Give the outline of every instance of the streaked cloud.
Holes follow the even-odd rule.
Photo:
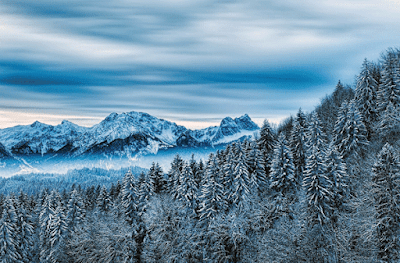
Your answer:
[[[400,20],[398,2],[393,0],[379,1],[293,1],[240,1],[192,0],[130,1],[124,0],[104,1],[50,0],[3,0],[0,6],[0,111],[18,113],[12,117],[2,118],[0,128],[29,121],[35,116],[45,122],[61,121],[66,116],[74,117],[79,124],[92,125],[93,121],[115,111],[145,111],[156,116],[184,123],[213,123],[227,115],[236,116],[246,113],[257,119],[267,118],[277,120],[294,113],[300,107],[310,111],[326,93],[330,93],[339,79],[351,85],[364,58],[376,60],[381,52],[400,43],[400,35],[396,34]],[[26,108],[35,115],[25,115]]]

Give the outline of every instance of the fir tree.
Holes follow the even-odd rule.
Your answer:
[[[396,262],[399,258],[400,243],[398,238],[400,233],[400,229],[399,225],[400,221],[400,201],[399,197],[400,189],[400,163],[398,155],[390,144],[385,144],[378,156],[378,159],[373,168],[374,195],[376,204],[377,225],[376,227],[378,239],[378,257],[384,262]]]
[[[135,220],[136,220],[137,216],[138,203],[139,199],[137,194],[135,185],[136,185],[135,179],[132,173],[130,171],[124,176],[123,183],[122,194],[121,199],[123,210],[124,215],[125,213],[125,218],[128,224],[130,225],[134,224]]]
[[[306,131],[307,133],[306,117],[304,113],[303,113],[300,108],[295,118],[291,138],[290,145],[292,150],[293,156],[293,162],[295,166],[295,170],[296,178],[297,182],[301,182],[304,169],[305,165],[306,151]]]
[[[85,216],[84,204],[82,199],[79,193],[75,188],[71,193],[71,196],[69,200],[67,205],[66,216],[66,221],[68,226],[68,230],[70,231],[74,231],[78,227],[84,222]]]
[[[246,158],[250,176],[251,185],[251,189],[254,189],[256,195],[259,192],[263,192],[268,186],[268,184],[264,168],[264,161],[261,152],[256,146],[254,143],[250,145],[250,150],[247,157]]]
[[[373,128],[371,125],[376,121],[377,115],[377,94],[378,84],[373,75],[373,65],[365,59],[363,63],[361,72],[357,78],[357,81],[355,93],[355,102],[357,108],[361,114],[369,136],[372,134]]]
[[[12,201],[8,197],[5,201],[2,216],[0,220],[0,259],[2,263],[16,263],[23,262],[21,256],[18,252],[18,248],[17,217],[16,213],[15,208]]]
[[[22,192],[17,201],[18,205],[16,205],[17,225],[17,229],[16,233],[18,233],[18,252],[22,258],[22,262],[29,263],[33,261],[33,245],[34,231],[31,213],[25,209],[24,203],[27,204],[27,198],[26,194],[23,202],[21,198]]]
[[[178,188],[180,183],[179,178],[180,180],[180,175],[183,169],[183,159],[178,155],[176,155],[171,163],[171,168],[167,174],[168,178],[167,182],[168,188],[168,192],[174,197],[176,197],[177,192],[177,188]]]
[[[149,179],[150,181],[152,194],[159,194],[163,192],[165,188],[166,183],[165,181],[163,172],[159,164],[157,163],[158,164],[153,163],[149,171]]]
[[[49,241],[50,247],[46,256],[42,262],[65,262],[66,258],[65,248],[66,244],[67,229],[67,223],[61,205],[56,208],[54,215],[50,215],[50,222],[48,232],[49,230],[50,237]]]
[[[353,155],[357,156],[358,154],[363,152],[368,144],[367,136],[367,132],[363,122],[360,114],[355,105],[355,101],[351,101],[348,105],[347,120],[344,126],[345,134],[343,137],[342,141],[338,143],[338,148],[342,155],[345,159]]]
[[[101,189],[100,193],[97,199],[97,204],[99,211],[103,212],[107,212],[109,211],[111,206],[111,202],[108,191],[107,190],[105,186],[104,185]]]
[[[270,170],[270,164],[275,144],[276,140],[276,136],[275,133],[267,120],[264,120],[263,124],[260,130],[260,137],[257,142],[259,148],[261,152],[264,157],[265,173],[268,177],[269,176]]]
[[[238,154],[233,175],[234,180],[233,185],[232,202],[239,210],[243,209],[249,197],[250,191],[249,187],[250,179],[249,169],[247,165],[246,157],[245,153],[239,145],[237,148],[237,154]]]
[[[389,104],[390,102],[393,105],[400,105],[400,67],[398,55],[399,55],[399,51],[395,50],[389,50],[384,58],[381,82],[379,86],[378,95],[377,93],[378,99],[378,106],[379,112],[384,112]]]
[[[400,107],[396,107],[390,102],[387,106],[386,110],[385,110],[381,116],[380,121],[378,126],[379,128],[380,135],[383,140],[383,141],[390,142],[395,142],[399,137],[398,138],[400,131]]]
[[[307,146],[307,152],[306,165],[304,175],[303,184],[305,188],[307,196],[307,208],[308,206],[307,218],[308,224],[312,226],[316,224],[324,225],[329,218],[330,209],[329,204],[333,195],[330,191],[332,188],[332,183],[326,174],[325,151],[325,145],[324,136],[317,113],[312,113],[308,129]]]
[[[326,174],[329,179],[332,183],[332,188],[330,191],[332,194],[332,201],[331,206],[335,211],[343,209],[344,203],[345,203],[349,193],[348,190],[349,184],[348,186],[349,179],[346,170],[346,164],[344,163],[340,154],[337,150],[335,146],[331,143],[328,148],[326,154]]]
[[[189,165],[185,164],[184,163],[182,174],[181,172],[180,182],[181,182],[177,190],[178,195],[177,199],[184,203],[186,207],[188,207],[191,211],[195,211],[197,206],[196,204],[197,190],[196,184],[194,178],[193,172]]]
[[[218,166],[216,158],[213,154],[211,154],[207,163],[205,174],[205,181],[202,186],[201,193],[200,201],[201,199],[200,210],[199,209],[201,219],[210,219],[215,217],[219,211],[221,211],[226,205],[222,203],[224,199],[222,186],[218,180]]]
[[[293,157],[284,135],[280,134],[276,145],[274,151],[272,162],[272,166],[270,178],[270,187],[277,192],[279,192],[286,196],[291,193],[293,195],[296,188],[296,185],[294,173]]]

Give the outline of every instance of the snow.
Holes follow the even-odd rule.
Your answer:
[[[251,121],[250,117],[246,114],[238,118],[233,119],[229,117],[223,119],[220,126],[214,126],[199,130],[191,130],[172,122],[157,118],[146,113],[133,111],[126,113],[112,113],[98,124],[89,128],[79,126],[67,120],[63,120],[59,125],[55,126],[44,124],[37,121],[30,125],[22,126],[22,125],[0,130],[0,141],[4,146],[6,150],[12,153],[25,154],[36,154],[43,155],[58,151],[69,144],[72,144],[72,153],[76,156],[80,155],[99,145],[104,149],[117,139],[123,140],[128,139],[129,143],[122,148],[125,150],[117,149],[111,151],[118,155],[127,155],[132,156],[135,152],[140,151],[144,153],[156,154],[159,149],[173,147],[177,145],[177,140],[183,133],[187,132],[194,138],[197,143],[207,142],[210,146],[219,144],[228,143],[244,136],[249,136],[259,129],[258,125]],[[136,135],[144,141],[132,142],[131,137]]]

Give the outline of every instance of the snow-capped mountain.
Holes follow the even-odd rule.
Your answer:
[[[64,121],[56,126],[49,125],[38,122],[25,126],[17,126],[0,130],[0,141],[4,146],[0,152],[10,153],[16,156],[57,154],[71,156],[96,155],[119,156],[132,156],[138,153],[157,153],[159,149],[166,149],[176,147],[205,147],[228,143],[253,134],[259,128],[250,118],[247,114],[235,119],[228,117],[222,120],[220,126],[216,126],[198,130],[191,130],[172,122],[154,117],[146,113],[138,112],[118,113],[111,114],[98,124],[89,128],[79,126],[68,121]]]

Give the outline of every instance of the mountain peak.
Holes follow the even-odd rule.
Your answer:
[[[40,127],[47,126],[47,125],[38,121],[36,121],[30,125],[31,127],[35,128]]]
[[[118,115],[118,113],[114,112],[112,113],[105,118],[105,121],[111,121],[116,119]]]

